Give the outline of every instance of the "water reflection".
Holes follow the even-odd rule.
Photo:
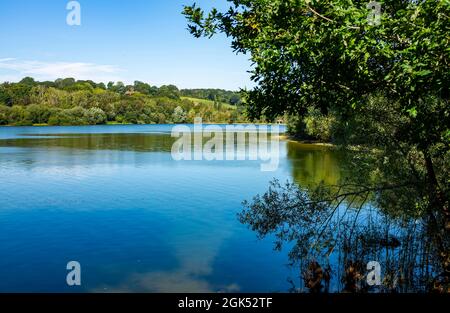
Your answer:
[[[275,251],[287,246],[289,258],[296,274],[291,279],[291,292],[421,292],[442,289],[445,279],[439,259],[439,249],[431,238],[432,231],[427,217],[413,216],[406,213],[378,209],[376,204],[394,196],[400,197],[415,193],[412,185],[387,186],[386,190],[369,188],[370,182],[361,183],[361,178],[368,175],[358,170],[358,161],[351,152],[344,152],[318,146],[288,143],[287,148],[287,156],[292,166],[292,180],[286,184],[277,180],[272,181],[267,191],[244,203],[244,209],[239,215],[240,222],[248,226],[260,238],[275,236]],[[373,261],[378,262],[382,269],[381,284],[376,286],[369,285],[367,278],[369,271],[366,265]],[[366,164],[360,164],[360,168],[365,168]]]
[[[311,187],[316,186],[322,182],[328,185],[337,185],[344,174],[344,168],[339,164],[343,162],[341,154],[337,151],[329,147],[325,146],[310,144],[306,144],[290,141],[287,144],[287,157],[289,160],[292,167],[292,177],[295,182],[304,187]]]
[[[197,292],[204,291],[282,291],[286,289],[286,258],[272,253],[270,242],[255,242],[253,235],[235,219],[242,199],[262,189],[274,175],[282,179],[290,177],[285,147],[282,143],[282,163],[278,172],[261,173],[258,163],[245,161],[225,162],[174,162],[169,154],[174,139],[165,132],[153,132],[149,126],[126,127],[126,132],[121,134],[122,126],[104,132],[104,127],[91,133],[74,128],[52,128],[51,132],[44,128],[22,129],[5,129],[6,133],[0,133],[0,197],[2,201],[0,214],[0,291],[44,292],[79,291]],[[73,291],[65,285],[65,266],[68,260],[80,261],[84,273],[82,287]]]
[[[41,134],[34,136],[31,134],[24,138],[15,138],[0,140],[0,147],[45,148],[49,149],[58,148],[90,150],[111,150],[126,151],[149,152],[170,152],[173,144],[175,140],[166,134],[78,134]]]
[[[215,292],[318,291],[367,290],[364,280],[367,261],[377,260],[383,265],[384,289],[400,291],[423,290],[434,269],[432,259],[426,259],[429,247],[421,221],[411,219],[393,220],[379,213],[373,202],[375,196],[370,191],[357,196],[351,193],[362,186],[351,185],[347,180],[354,175],[344,154],[327,147],[285,141],[281,143],[280,167],[277,172],[261,173],[258,163],[245,161],[223,162],[174,162],[169,154],[174,140],[166,131],[148,126],[120,127],[104,128],[65,128],[16,130],[16,135],[0,135],[0,169],[2,206],[0,212],[0,255],[5,256],[0,261],[0,291],[70,291],[60,279],[67,258],[77,259],[88,268],[83,291],[169,292]],[[249,203],[247,215],[241,218],[242,226],[235,217],[242,209],[241,202],[265,190],[273,177],[281,181],[265,199],[273,201],[270,206],[264,201]],[[320,197],[327,195],[332,199],[324,203],[313,203]],[[284,253],[273,252],[273,241],[277,248],[285,247]],[[334,187],[346,180],[348,185],[339,190]],[[256,241],[254,231],[266,240]],[[295,182],[286,190],[284,181]],[[40,267],[40,274],[31,274]],[[347,196],[336,197],[338,192]]]

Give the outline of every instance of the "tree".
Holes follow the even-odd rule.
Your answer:
[[[180,98],[180,94],[179,90],[176,86],[172,85],[164,85],[159,88],[158,93],[157,95],[161,97],[166,97],[172,99],[178,99]]]
[[[70,109],[55,110],[47,122],[51,125],[60,125],[64,126],[69,125],[87,125],[86,114],[87,111],[83,108],[78,106]]]
[[[186,112],[179,106],[177,107],[176,107],[172,115],[172,121],[175,123],[183,123],[186,121],[187,115],[186,117]]]
[[[180,92],[182,96],[191,97],[201,99],[205,99],[213,101],[216,99],[218,101],[227,103],[235,105],[241,101],[239,92],[230,91],[219,89],[181,89]]]
[[[9,117],[11,108],[0,104],[0,125],[7,125],[9,122]]]
[[[231,96],[230,101],[229,99],[230,104],[234,105],[238,105],[241,101],[241,99],[239,95],[235,94]]]
[[[102,82],[101,82],[97,84],[97,88],[99,88],[103,90],[106,90],[106,85]]]
[[[19,83],[24,85],[35,86],[37,85],[37,82],[33,79],[35,78],[30,77],[26,77],[22,79]]]
[[[374,190],[381,190],[387,181],[393,193],[385,192],[377,202],[407,211],[423,212],[424,221],[433,231],[438,250],[435,255],[441,260],[444,281],[450,282],[450,215],[449,206],[450,190],[446,176],[450,161],[449,63],[450,1],[382,0],[381,24],[371,23],[371,11],[366,1],[330,0],[231,0],[230,8],[224,12],[213,9],[207,14],[195,5],[185,7],[184,13],[188,19],[190,32],[197,37],[223,33],[232,38],[232,47],[236,52],[248,54],[255,65],[251,74],[257,86],[244,94],[248,112],[252,118],[265,117],[272,120],[279,115],[291,114],[302,124],[310,108],[325,116],[332,112],[335,116],[335,127],[333,135],[339,143],[347,145],[359,144],[364,147],[364,155],[358,154],[365,162],[357,162],[360,166],[369,165],[378,172],[370,182]],[[414,189],[397,189],[406,184],[414,184]],[[376,148],[380,153],[376,158],[369,148]],[[396,200],[394,205],[385,199]]]
[[[149,84],[138,81],[135,81],[133,87],[136,92],[139,92],[143,94],[150,95],[152,92],[152,88]]]
[[[104,123],[111,121],[134,123],[166,123],[171,122],[174,111],[178,105],[185,113],[197,106],[195,103],[186,99],[179,99],[180,92],[175,85],[163,86],[159,91],[157,87],[138,81],[135,82],[133,86],[110,82],[106,91],[103,83],[98,84],[90,80],[58,79],[54,82],[39,82],[27,76],[18,83],[6,83],[0,84],[0,106],[5,105],[9,108],[16,105],[24,109],[24,113],[18,108],[14,109],[14,114],[9,110],[2,108],[2,124],[28,124],[35,123],[39,124],[48,123],[52,125],[79,125]],[[216,115],[216,122],[225,122],[225,115]],[[224,111],[233,110],[230,108],[220,108]],[[182,114],[176,118],[183,120]],[[99,110],[106,114],[106,119],[104,116]]]
[[[126,87],[123,82],[119,82],[121,81],[117,82],[115,86],[114,87],[114,91],[122,95],[127,91]]]
[[[384,1],[380,25],[371,25],[368,20],[370,13],[365,1],[350,2],[346,0],[336,1],[291,1],[236,0],[227,12],[222,13],[214,9],[206,16],[202,10],[194,5],[185,7],[184,13],[190,22],[189,28],[194,37],[211,36],[220,31],[233,38],[232,46],[235,51],[250,54],[252,61],[256,64],[252,78],[258,85],[246,95],[248,110],[252,117],[266,116],[270,119],[281,114],[305,115],[309,107],[313,107],[326,114],[332,107],[343,121],[353,115],[357,108],[363,108],[374,91],[381,93],[394,102],[398,103],[396,114],[409,119],[401,136],[397,139],[412,145],[418,145],[425,156],[430,183],[436,180],[433,173],[432,146],[447,144],[450,124],[448,108],[449,59],[448,44],[450,5],[449,1]],[[433,97],[444,103],[430,107],[426,101]]]
[[[71,85],[69,85],[63,88],[64,90],[71,91],[84,91],[91,92],[93,91],[95,87],[92,86],[92,83],[86,82],[77,81],[77,82]]]
[[[96,107],[94,107],[85,111],[84,116],[88,124],[91,125],[104,124],[107,120],[107,116],[105,112],[101,109]]]
[[[51,114],[51,111],[49,107],[41,105],[36,104],[32,104],[27,107],[27,111],[29,112],[30,116],[30,118],[33,124],[43,124],[47,123],[49,118]]]
[[[124,83],[119,81],[120,82],[115,83],[113,82],[109,82],[107,85],[107,89],[110,91],[116,92],[122,95],[124,95],[127,90],[125,85]]]
[[[6,87],[8,85],[5,83],[0,86],[0,103],[5,104],[11,107],[12,101],[11,97]]]
[[[107,90],[113,91],[114,83],[115,82],[108,82],[107,85]]]
[[[77,81],[73,78],[63,78],[65,79],[60,78],[55,81],[55,86],[56,84],[57,88],[62,89],[68,88],[75,84],[76,82]]]
[[[31,125],[32,123],[30,115],[28,111],[22,106],[14,105],[11,109],[9,113],[9,122],[18,126],[27,125]]]
[[[18,105],[28,105],[30,102],[30,92],[33,88],[30,84],[16,83],[4,83],[0,88],[0,102],[2,102],[9,106]]]
[[[247,94],[252,114],[256,116],[265,115],[270,118],[286,112],[297,114],[305,112],[308,106],[313,105],[325,111],[333,104],[346,111],[364,103],[366,96],[374,90],[386,92],[390,98],[401,100],[404,112],[413,110],[418,100],[429,94],[434,94],[448,99],[449,63],[447,47],[449,42],[448,34],[450,27],[448,22],[450,5],[447,1],[383,1],[382,25],[370,25],[368,19],[371,13],[365,1],[352,2],[347,0],[333,1],[292,1],[236,0],[227,12],[222,13],[214,9],[206,16],[202,10],[194,5],[185,7],[184,13],[190,22],[189,28],[194,36],[211,36],[220,31],[233,38],[232,46],[235,51],[250,54],[252,61],[256,64],[252,79],[259,85]]]

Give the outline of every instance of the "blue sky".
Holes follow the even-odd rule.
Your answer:
[[[95,81],[123,81],[127,83],[139,80],[155,85],[174,84],[182,88],[221,88],[235,90],[241,87],[252,87],[247,71],[251,68],[247,56],[234,54],[230,46],[230,40],[221,35],[208,39],[197,39],[191,36],[186,29],[187,23],[181,13],[183,5],[195,2],[202,6],[223,8],[229,5],[223,0],[79,0],[81,7],[81,26],[69,26],[66,22],[68,11],[65,7],[70,0],[0,0],[0,81],[16,81],[26,76],[32,76],[39,80],[53,80],[60,77],[73,77],[79,79],[91,79]]]

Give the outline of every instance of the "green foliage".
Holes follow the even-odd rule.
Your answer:
[[[381,23],[377,26],[369,22],[372,12],[367,7],[368,1],[335,0],[229,0],[230,8],[222,12],[212,9],[208,14],[195,5],[185,7],[184,13],[189,22],[189,31],[196,37],[210,37],[220,32],[231,38],[233,51],[248,54],[253,63],[252,78],[257,86],[244,94],[250,118],[265,117],[270,120],[285,114],[291,115],[290,130],[299,134],[324,139],[330,137],[343,148],[354,150],[350,162],[358,172],[349,182],[341,182],[343,189],[347,184],[375,191],[377,205],[390,216],[420,218],[435,246],[430,253],[439,261],[441,274],[434,283],[437,290],[449,290],[450,272],[450,193],[449,183],[450,127],[449,85],[450,1],[381,0]],[[255,201],[249,212],[259,214],[262,204],[278,209],[282,206],[272,201]],[[307,212],[308,206],[301,204],[296,208],[296,214]],[[260,223],[246,218],[246,222],[255,229]],[[320,200],[327,199],[328,194],[320,194]],[[297,192],[293,198],[300,198]],[[272,217],[268,223],[275,223]]]
[[[26,105],[30,103],[29,93],[32,88],[30,85],[21,83],[13,84],[5,83],[0,86],[0,102],[4,103],[9,106],[18,105]]]
[[[176,107],[172,115],[172,121],[175,123],[182,123],[186,122],[186,114],[184,110],[179,106],[177,107]]]
[[[158,88],[154,86],[150,86],[149,84],[138,81],[135,81],[134,84],[134,91],[147,95],[156,95],[158,91]]]
[[[182,97],[189,97],[214,101],[221,102],[233,105],[237,105],[241,103],[240,93],[236,92],[219,89],[182,89],[180,92]]]
[[[9,123],[19,126],[31,125],[32,123],[30,114],[23,106],[15,105],[11,108],[11,109],[9,113]]]
[[[133,86],[127,86],[121,82],[104,84],[90,81],[77,81],[71,78],[59,79],[54,82],[37,82],[32,78],[27,77],[18,83],[8,83],[0,84],[0,125],[26,125],[39,124],[62,125],[91,125],[102,124],[110,122],[115,123],[150,124],[159,123],[192,123],[195,117],[201,117],[207,122],[227,123],[246,120],[244,113],[240,108],[219,102],[193,98],[180,98],[181,93],[176,86],[169,85],[158,88],[136,80]]]
[[[310,136],[319,140],[323,142],[329,142],[332,140],[332,136],[333,126],[335,119],[331,114],[324,115],[318,110],[314,108],[308,109],[308,115],[305,117],[306,133]]]
[[[33,86],[37,85],[37,83],[33,78],[29,77],[26,77],[22,79],[19,83],[23,85],[27,85],[32,87]]]
[[[371,26],[367,20],[370,13],[366,6],[368,1],[330,0],[323,1],[307,0],[233,0],[228,11],[223,12],[213,9],[207,14],[195,5],[185,7],[184,13],[190,22],[189,28],[194,36],[211,36],[220,31],[233,39],[232,46],[236,52],[247,53],[255,64],[253,71],[253,80],[259,85],[247,94],[249,110],[253,117],[264,115],[271,119],[286,112],[293,114],[305,114],[308,107],[313,105],[325,113],[332,106],[339,107],[341,112],[347,112],[363,104],[366,96],[375,90],[387,94],[390,99],[401,101],[401,114],[414,107],[419,100],[431,94],[448,99],[449,61],[450,2],[446,1],[408,1],[388,0],[382,1],[381,25]]]
[[[291,135],[300,139],[315,140],[323,142],[329,142],[333,141],[334,126],[336,122],[336,118],[330,112],[326,115],[322,114],[320,111],[313,107],[310,107],[304,117],[298,115],[290,116],[288,120],[288,131]]]
[[[91,125],[104,124],[107,120],[107,116],[105,112],[102,109],[94,107],[95,108],[90,108],[85,111],[84,113],[84,117],[87,123],[87,124]]]
[[[11,109],[12,108],[2,105],[0,105],[0,125],[5,125],[9,124],[9,117]]]
[[[79,106],[70,109],[66,109],[58,110],[49,118],[48,123],[51,125],[60,125],[64,126],[73,125],[83,125],[87,124],[85,118],[85,114],[86,110]]]
[[[157,94],[159,97],[166,97],[172,99],[178,99],[180,98],[180,94],[179,90],[176,86],[172,85],[163,85],[165,86],[161,86],[158,91]]]
[[[33,124],[46,124],[51,114],[51,110],[48,106],[33,104],[27,107],[27,109],[30,115],[30,119]]]
[[[258,85],[245,95],[250,117],[266,116],[269,120],[286,113],[294,116],[293,128],[304,134],[325,138],[331,137],[341,143],[369,146],[398,156],[392,148],[401,146],[403,150],[402,160],[407,160],[411,151],[418,150],[419,156],[414,165],[427,164],[421,182],[428,185],[434,195],[443,201],[444,182],[436,182],[436,171],[434,166],[442,163],[442,158],[449,150],[448,138],[450,121],[448,98],[449,82],[450,1],[406,1],[388,0],[382,1],[381,25],[371,25],[368,20],[370,12],[366,1],[264,0],[233,0],[228,11],[220,12],[214,8],[207,14],[195,5],[185,7],[184,13],[190,23],[189,28],[194,37],[211,36],[217,33],[223,33],[232,38],[232,46],[235,51],[249,54],[254,64],[253,79]],[[339,126],[330,134],[330,125],[339,120]],[[439,204],[448,210],[448,204]]]
[[[309,139],[307,134],[306,131],[306,126],[303,117],[298,115],[291,115],[288,117],[287,126],[287,132],[293,137],[300,139]]]

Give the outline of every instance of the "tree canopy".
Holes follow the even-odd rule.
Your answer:
[[[287,111],[295,114],[305,112],[307,106],[314,105],[325,111],[332,106],[338,106],[342,110],[362,105],[366,96],[375,90],[384,92],[393,100],[400,100],[404,111],[414,115],[417,111],[417,101],[431,94],[448,99],[449,65],[450,2],[446,1],[404,1],[392,0],[380,1],[382,8],[381,22],[378,26],[370,23],[371,9],[367,7],[368,1],[341,0],[337,1],[291,0],[233,0],[228,11],[220,12],[214,9],[207,13],[195,5],[185,7],[184,12],[188,19],[190,32],[196,36],[212,36],[220,31],[233,39],[232,46],[236,52],[249,54],[255,65],[252,79],[259,85],[248,94],[251,111],[255,116],[263,114],[271,118]]]
[[[107,84],[76,80],[72,78],[58,79],[53,82],[37,82],[33,78],[27,77],[16,83],[6,83],[0,84],[0,125],[28,125],[39,124],[62,125],[93,125],[111,122],[116,123],[137,123],[141,124],[162,123],[192,123],[195,117],[202,117],[205,122],[230,123],[247,121],[245,115],[239,108],[231,106],[218,108],[215,101],[195,101],[195,96],[199,96],[204,92],[200,89],[183,91],[193,95],[192,99],[182,99],[180,90],[174,85],[157,87],[136,80],[133,85],[126,85],[122,82],[111,82]]]
[[[351,150],[351,162],[359,174],[340,184],[338,190],[313,192],[326,214],[326,222],[333,218],[336,202],[350,185],[360,190],[351,192],[367,201],[375,202],[380,210],[391,217],[420,219],[427,235],[435,245],[430,251],[440,263],[439,274],[433,284],[437,290],[450,290],[450,213],[449,209],[450,141],[449,78],[450,2],[434,0],[380,0],[381,13],[374,21],[374,2],[352,0],[229,0],[229,9],[224,11],[213,9],[207,13],[195,4],[184,8],[189,30],[195,37],[211,37],[220,32],[232,39],[232,48],[235,52],[247,54],[253,63],[252,78],[256,84],[255,89],[245,92],[244,98],[250,117],[266,116],[269,120],[288,113],[290,117],[290,130],[302,137],[306,135],[331,140],[347,151]],[[278,237],[277,226],[285,232],[285,221],[267,213],[279,212],[283,217],[294,213],[293,220],[300,220],[310,208],[307,196],[295,188],[287,188],[288,198],[283,191],[271,189],[262,197],[256,197],[252,203],[247,203],[241,220],[263,235],[273,231]],[[314,234],[317,240],[327,241],[320,232]],[[290,201],[287,206],[280,198]],[[356,213],[354,225],[360,215]],[[369,189],[372,196],[365,196]]]

